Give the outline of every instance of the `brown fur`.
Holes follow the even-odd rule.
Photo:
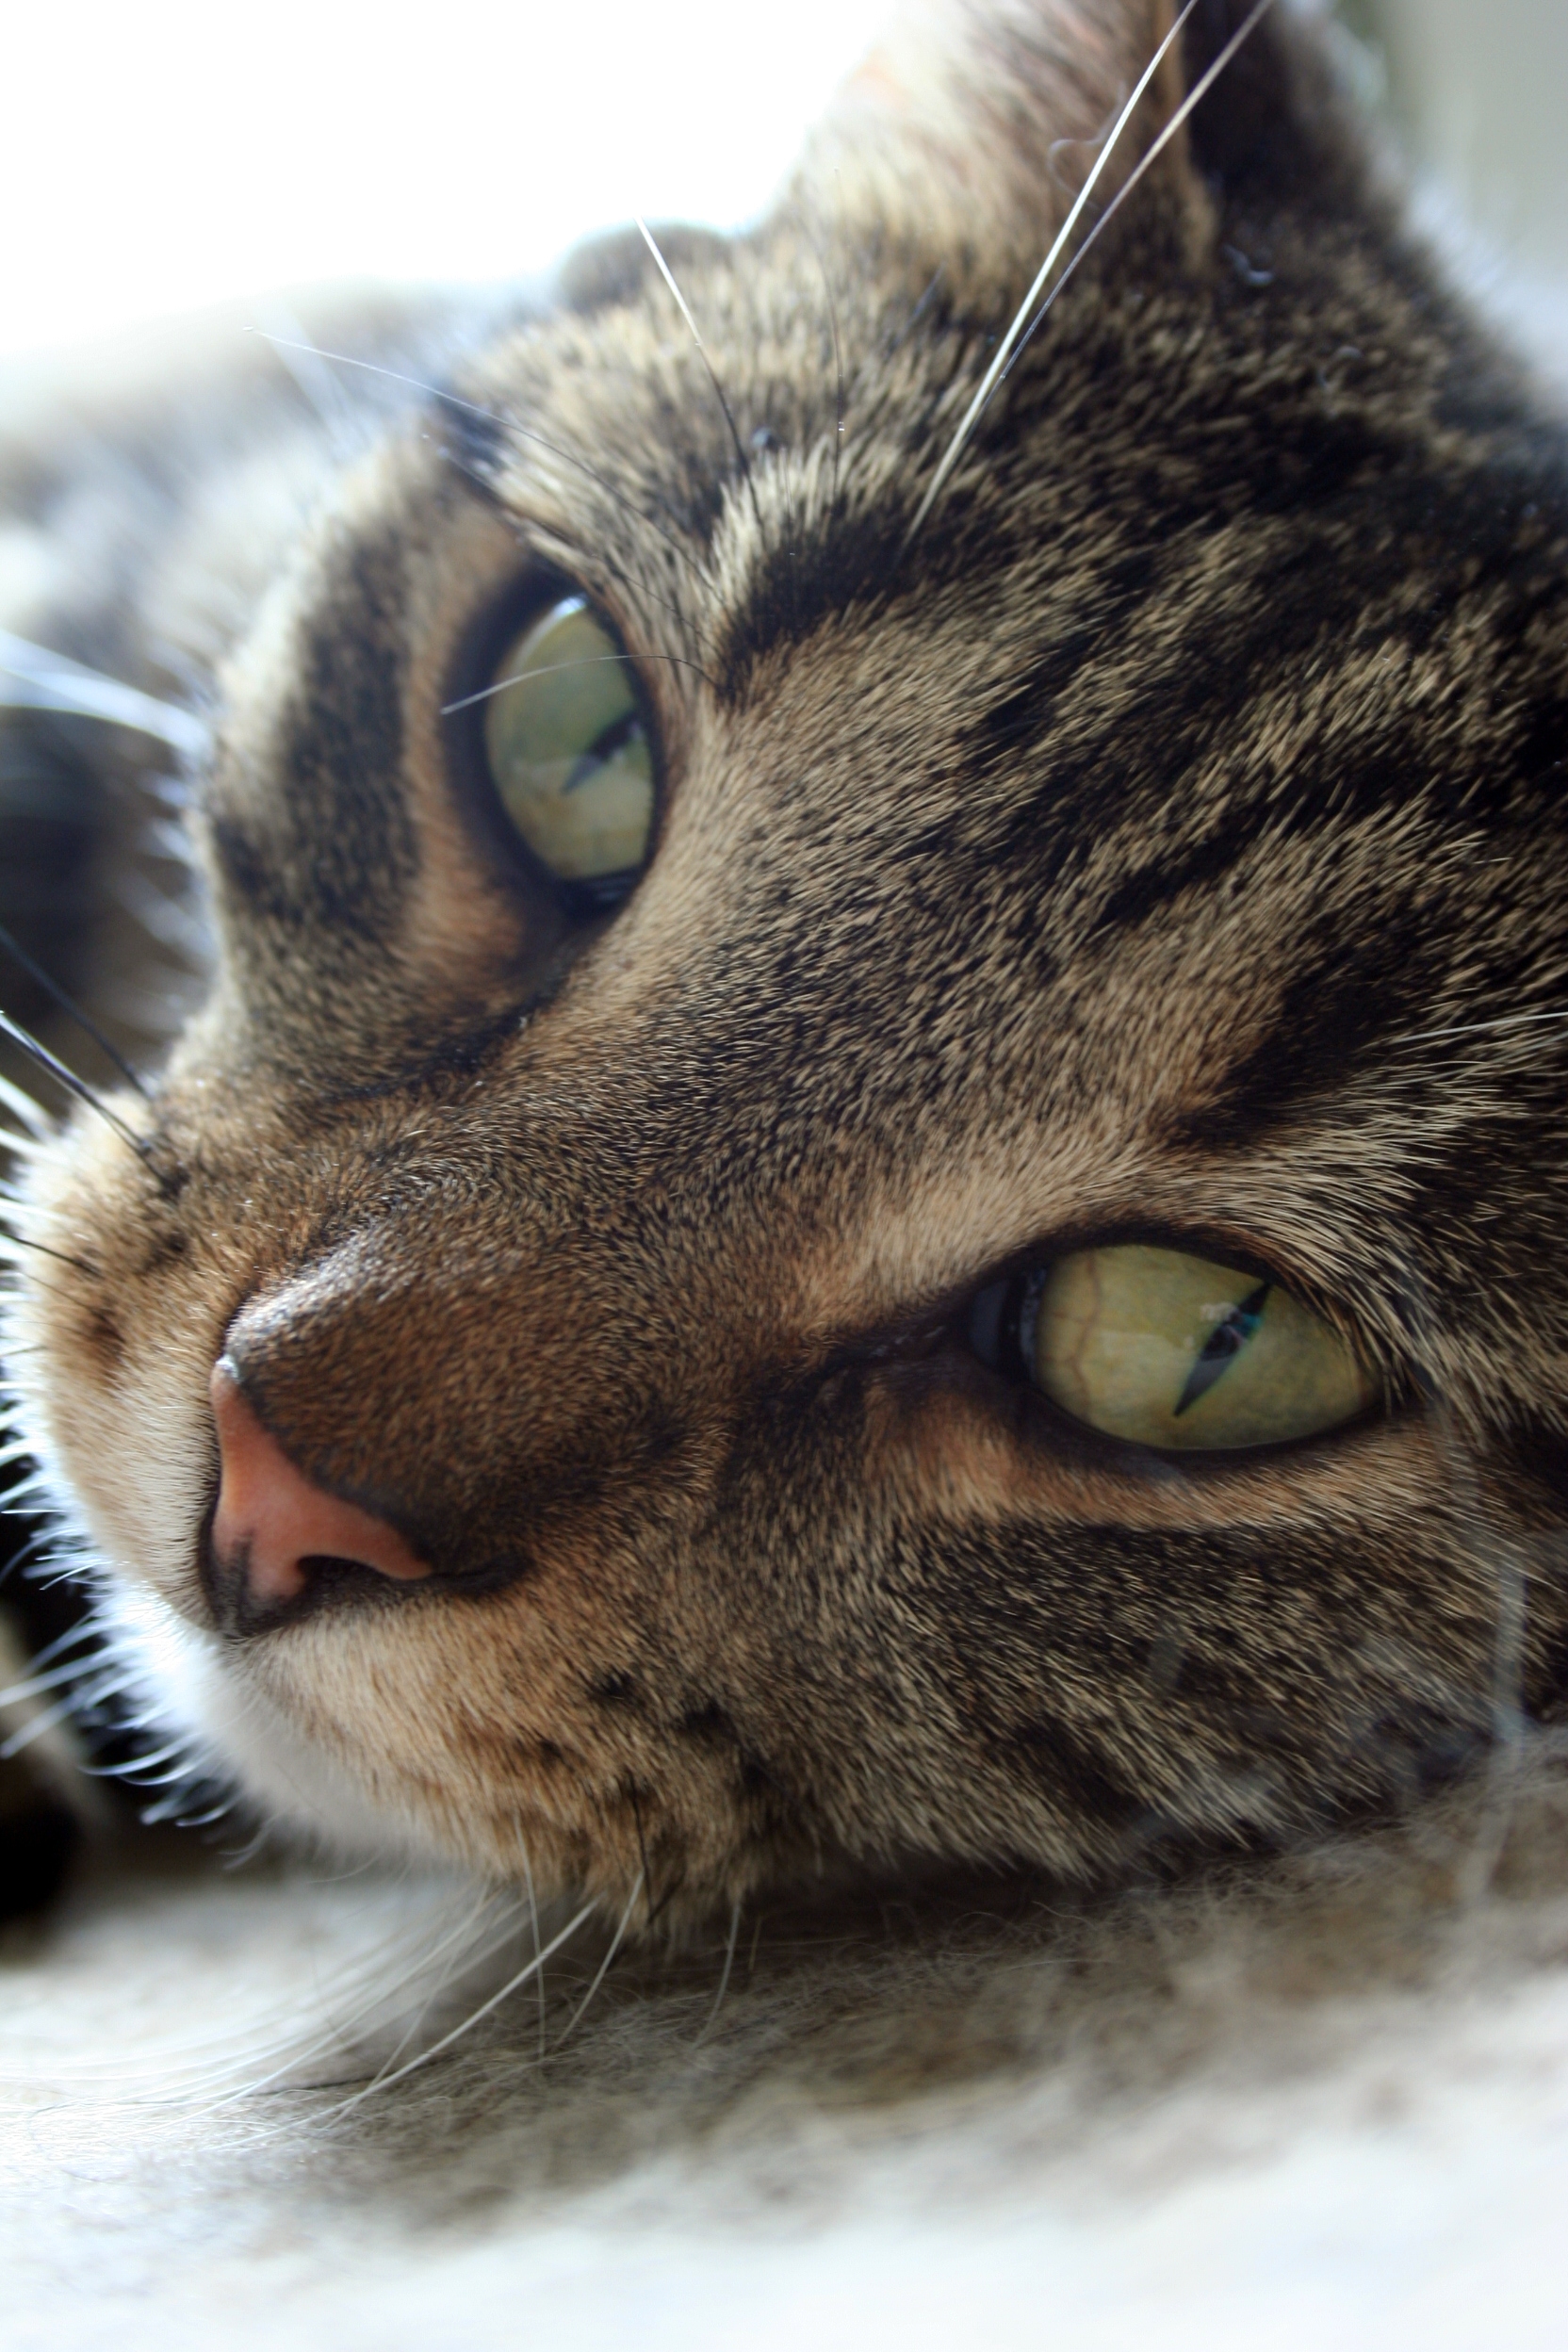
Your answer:
[[[16,1319],[30,1431],[74,1497],[136,1637],[196,1679],[165,1694],[269,1807],[680,1918],[793,1872],[943,1858],[1107,1873],[1151,1847],[1287,1835],[1350,1805],[1399,1798],[1560,1688],[1568,1452],[1561,747],[1568,697],[1568,491],[1561,433],[1446,292],[1359,155],[1315,41],[1272,18],[1128,204],[989,407],[930,520],[907,537],[924,486],[1068,204],[1076,171],[1168,20],[1137,0],[1023,0],[911,30],[854,89],[774,218],[750,237],[665,242],[740,435],[640,240],[578,258],[551,312],[471,336],[438,396],[345,471],[220,672],[218,746],[195,825],[220,941],[216,981],[143,1110],[144,1160],[83,1119],[36,1166],[25,1231],[79,1263],[25,1285]],[[1151,1233],[1268,1261],[1381,1367],[1388,1410],[1371,1424],[1247,1464],[1159,1462],[1070,1435],[961,1344],[965,1302],[1002,1267],[1081,1238]],[[586,589],[643,660],[664,773],[657,855],[623,910],[578,927],[498,852],[469,797],[461,694],[475,635],[550,574]],[[395,1520],[437,1575],[253,1626],[204,1559],[215,1471],[205,1380],[224,1349],[269,1429],[317,1481]],[[1242,11],[1211,6],[1144,108],[1108,193]]]

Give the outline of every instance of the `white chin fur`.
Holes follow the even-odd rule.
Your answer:
[[[182,1738],[189,1742],[189,1769],[235,1785],[246,1808],[281,1831],[303,1836],[339,1859],[440,1860],[433,1846],[420,1839],[411,1825],[377,1812],[339,1767],[310,1745],[267,1695],[244,1685],[225,1662],[219,1639],[188,1624],[153,1592],[115,1583],[103,1594],[98,1616],[118,1658],[125,1664],[148,1729],[163,1745]]]

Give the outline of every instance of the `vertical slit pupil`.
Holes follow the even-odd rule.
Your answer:
[[[1271,1285],[1266,1281],[1228,1311],[1216,1327],[1192,1365],[1172,1416],[1179,1417],[1200,1400],[1218,1380],[1257,1331]]]

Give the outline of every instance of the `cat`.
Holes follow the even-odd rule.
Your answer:
[[[71,662],[28,690],[77,718],[27,719],[102,833],[116,734],[87,716],[86,669],[140,695],[143,770],[184,758],[216,949],[210,985],[160,1069],[26,1140],[7,1342],[20,1432],[159,1762],[336,1850],[439,1857],[674,1931],[777,1885],[985,1864],[1102,1882],[1150,1857],[1276,1843],[1413,1796],[1560,1699],[1568,1620],[1567,1136],[1568,443],[1551,406],[1418,244],[1309,14],[1215,0],[960,0],[903,20],[820,131],[775,212],[741,237],[635,228],[574,254],[547,301],[334,320],[14,430],[3,464],[11,523],[0,627]]]

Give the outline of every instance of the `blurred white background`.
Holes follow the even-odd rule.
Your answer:
[[[73,340],[168,311],[318,279],[488,280],[540,269],[582,232],[642,213],[733,223],[758,210],[788,167],[802,129],[870,40],[889,0],[787,0],[773,8],[702,0],[577,0],[577,5],[263,0],[263,5],[9,0],[0,49],[6,112],[0,139],[0,353]],[[1533,270],[1546,299],[1568,269],[1568,0],[1345,0],[1346,13],[1385,56],[1395,113],[1486,236]]]
[[[733,223],[759,210],[790,164],[805,124],[869,42],[887,0],[787,0],[776,8],[705,0],[514,1],[511,6],[402,0],[143,1],[136,6],[8,0],[0,47],[5,100],[0,155],[0,352],[58,342],[201,302],[321,279],[492,280],[541,269],[581,233],[644,214]]]

